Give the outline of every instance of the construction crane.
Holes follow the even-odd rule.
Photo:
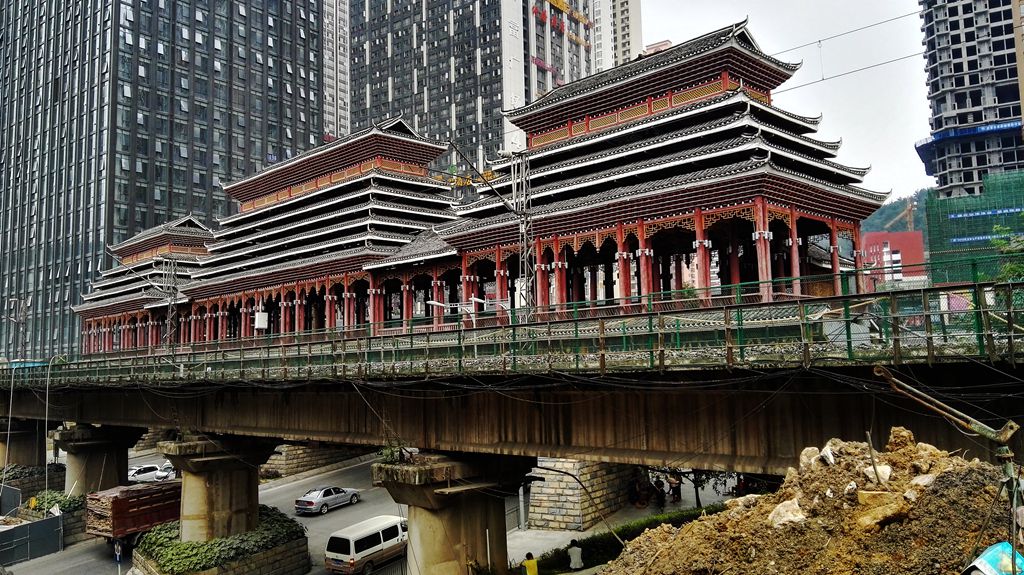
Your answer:
[[[906,207],[902,210],[886,224],[882,226],[884,230],[888,230],[901,218],[906,220],[906,231],[914,231],[914,215],[917,205],[917,201],[913,199],[909,199],[907,202]]]

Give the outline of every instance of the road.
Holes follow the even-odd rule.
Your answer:
[[[359,489],[361,500],[356,505],[337,508],[324,515],[302,516],[295,518],[306,527],[313,567],[311,575],[323,575],[327,573],[323,566],[323,551],[330,533],[353,523],[381,514],[407,514],[407,509],[394,502],[385,489],[371,486],[370,461],[341,469],[286,483],[260,487],[260,502],[276,507],[294,518],[294,499],[310,488],[321,485],[334,485]],[[62,552],[19,564],[9,568],[16,575],[124,575],[131,568],[130,563],[116,564],[113,559],[111,548],[99,539],[72,545]],[[148,456],[131,460],[131,464],[162,463],[162,456]]]

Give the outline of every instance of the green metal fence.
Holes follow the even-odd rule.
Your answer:
[[[899,291],[852,294],[817,298],[798,298],[787,294],[774,282],[773,302],[763,303],[764,285],[723,286],[702,294],[691,290],[604,302],[584,302],[527,310],[500,310],[485,317],[468,317],[433,331],[365,326],[357,330],[311,332],[89,356],[50,366],[13,370],[15,382],[42,387],[48,378],[53,385],[179,384],[183,382],[235,382],[417,378],[464,374],[506,374],[551,372],[598,373],[645,370],[701,370],[739,367],[774,368],[790,366],[925,363],[974,360],[1015,362],[1022,358],[1019,345],[1024,334],[1024,280],[1000,283],[980,276],[977,262],[946,262],[975,270],[976,282]],[[0,370],[0,382],[10,381],[12,370]]]

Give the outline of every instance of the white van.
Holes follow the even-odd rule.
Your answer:
[[[374,517],[337,531],[330,535],[325,549],[325,567],[328,572],[349,574],[360,573],[366,575],[372,572],[374,567],[399,556],[405,556],[408,539],[408,521],[400,516],[388,515]]]

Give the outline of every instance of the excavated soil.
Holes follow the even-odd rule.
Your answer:
[[[1000,469],[978,460],[968,461],[914,440],[912,433],[902,428],[893,428],[885,451],[874,453],[879,476],[885,479],[885,466],[892,468],[889,480],[877,484],[867,444],[833,439],[820,451],[815,448],[804,449],[799,470],[791,469],[778,493],[730,500],[727,510],[676,529],[666,525],[650,530],[628,544],[627,549],[601,572],[605,575],[708,575],[789,574],[812,575],[958,575],[975,552],[1006,538],[1009,506],[1004,493],[996,502],[1001,476]],[[987,529],[983,526],[992,512]]]

